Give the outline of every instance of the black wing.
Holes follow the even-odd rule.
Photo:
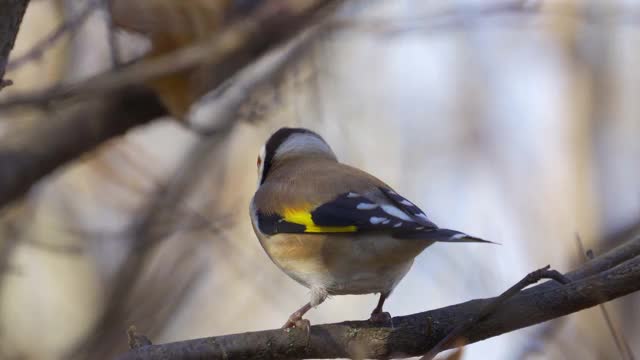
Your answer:
[[[258,226],[263,233],[271,235],[278,233],[352,233],[372,231],[389,232],[394,238],[405,239],[417,239],[446,242],[489,242],[458,231],[438,228],[434,223],[429,220],[424,212],[414,204],[390,189],[384,188],[379,188],[380,193],[367,196],[354,192],[350,192],[340,195],[333,200],[309,210],[293,209],[282,214],[273,214],[267,215],[258,213]]]
[[[285,233],[347,233],[371,231],[384,231],[397,234],[413,233],[434,230],[438,227],[427,219],[426,215],[416,206],[390,189],[379,188],[377,193],[365,195],[354,192],[350,192],[339,195],[334,199],[313,209],[288,209],[282,214],[258,214],[258,223],[261,230],[266,234]]]

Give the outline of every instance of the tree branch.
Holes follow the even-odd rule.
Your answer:
[[[381,358],[415,356],[423,354],[433,347],[461,324],[483,312],[496,298],[475,300],[430,311],[393,318],[394,328],[376,326],[366,321],[358,321],[312,326],[309,339],[303,331],[270,330],[198,339],[158,345],[142,346],[122,355],[118,360],[143,359],[181,359],[206,358],[245,359],[327,358],[352,357]],[[637,252],[640,247],[639,237],[604,255],[589,262],[575,271],[565,275],[574,281],[563,286],[551,281],[522,291],[507,301],[490,316],[464,331],[461,336],[471,343],[570,314],[640,290],[640,259]],[[631,250],[632,254],[624,253]]]
[[[4,76],[8,60],[9,55],[14,46],[18,31],[28,4],[30,0],[3,0],[0,6],[0,89],[11,84],[10,80],[4,80]]]
[[[159,100],[150,90],[137,86],[130,86],[113,93],[108,97],[90,100],[66,106],[58,111],[50,111],[48,117],[41,119],[27,120],[16,130],[4,137],[0,145],[0,207],[23,195],[34,183],[60,166],[84,153],[93,149],[103,142],[123,133],[128,129],[147,122],[166,114],[166,110]]]
[[[277,45],[282,44],[310,24],[313,17],[322,11],[339,2],[338,0],[283,0],[279,1],[266,1],[253,12],[251,16],[237,21],[221,31],[212,38],[184,47],[166,55],[125,66],[113,71],[96,76],[83,82],[55,87],[35,92],[16,94],[0,103],[0,110],[18,106],[29,106],[45,104],[70,97],[102,96],[125,86],[140,83],[192,68],[199,65],[207,65],[207,71],[202,71],[206,76],[202,81],[210,89],[215,88],[227,80],[238,71]]]
[[[58,167],[92,149],[101,143],[135,126],[149,121],[168,113],[154,94],[136,84],[154,77],[199,64],[205,63],[208,75],[206,85],[212,89],[229,80],[245,67],[269,51],[311,25],[312,17],[329,6],[341,2],[337,0],[289,0],[285,1],[265,1],[249,18],[230,25],[209,43],[188,47],[154,60],[147,64],[134,64],[84,82],[46,91],[19,95],[7,99],[4,104],[19,104],[37,105],[50,104],[51,100],[72,97],[66,101],[57,102],[48,109],[56,110],[57,116],[48,116],[33,122],[32,126],[22,126],[19,132],[6,134],[0,147],[0,208],[21,196],[37,181]]]
[[[66,34],[74,31],[82,25],[96,9],[100,7],[100,0],[94,0],[90,2],[78,13],[65,20],[60,24],[50,33],[44,38],[40,40],[25,53],[20,56],[13,59],[7,65],[7,70],[14,70],[32,61],[42,58],[45,52],[59,41]]]
[[[421,360],[430,360],[443,350],[448,348],[458,340],[461,335],[471,328],[478,322],[486,318],[498,310],[505,302],[513,297],[526,287],[536,283],[543,279],[552,279],[561,284],[568,284],[570,280],[555,270],[550,270],[550,264],[542,268],[528,274],[521,280],[484,307],[480,312],[459,325],[450,332],[431,349]]]
[[[626,360],[635,360],[635,356],[623,334],[614,324],[604,304],[599,304],[600,309],[606,324],[617,348],[621,359]],[[594,254],[592,250],[586,250],[579,234],[576,232],[576,241],[578,249],[580,255],[584,255],[586,260],[591,260],[594,258]]]

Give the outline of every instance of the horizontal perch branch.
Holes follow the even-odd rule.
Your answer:
[[[364,321],[356,321],[312,326],[309,338],[303,331],[270,330],[205,338],[158,345],[148,345],[137,348],[121,356],[118,360],[147,359],[183,359],[206,358],[245,359],[328,358],[349,357],[381,358],[414,356],[426,353],[460,324],[475,316],[496,298],[475,300],[425,312],[393,318],[394,328],[383,327]],[[573,282],[562,286],[556,282],[547,282],[523,291],[508,300],[488,318],[480,321],[461,334],[469,344],[576,312],[640,290],[640,238],[636,238],[600,257],[590,261],[576,271],[566,274]]]

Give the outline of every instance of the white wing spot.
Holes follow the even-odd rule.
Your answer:
[[[356,193],[352,192],[350,192],[347,194],[347,198],[353,198],[360,197],[360,195]]]
[[[415,214],[416,216],[424,219],[425,220],[429,221],[428,216],[427,218],[426,214],[422,213],[417,213],[419,214]]]
[[[405,199],[403,199],[400,203],[406,206],[415,206],[414,204],[409,201]]]
[[[383,221],[382,224],[387,224],[391,221],[388,219],[387,219]]]
[[[456,234],[450,237],[451,240],[459,240],[467,237],[469,235],[467,235],[463,233],[458,233],[460,234]]]
[[[384,217],[371,217],[369,220],[371,224],[375,225],[383,223],[386,221],[388,222],[390,220]]]
[[[399,219],[406,221],[411,221],[411,218],[405,213],[396,207],[392,205],[383,205],[382,208],[385,212]]]
[[[374,209],[378,207],[378,205],[374,203],[366,203],[362,202],[364,203],[360,203],[355,207],[359,210],[370,210]]]
[[[397,223],[392,227],[397,228],[402,226],[402,222],[399,222]]]
[[[420,227],[416,227],[416,230],[422,230],[425,228],[422,226],[418,226]]]

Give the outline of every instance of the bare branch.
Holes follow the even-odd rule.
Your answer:
[[[543,279],[551,279],[561,284],[567,284],[571,281],[555,270],[550,270],[550,265],[530,273],[521,280],[499,296],[485,307],[482,311],[467,321],[459,325],[455,328],[445,337],[436,344],[421,360],[431,360],[439,353],[454,343],[461,334],[468,330],[476,323],[497,311],[506,301],[514,296],[524,288],[537,282]]]
[[[577,7],[565,2],[546,2],[543,7],[543,1],[512,0],[514,1],[481,3],[476,5],[453,6],[431,13],[413,16],[402,19],[370,18],[365,20],[339,19],[333,20],[331,26],[336,29],[354,31],[362,31],[387,37],[405,34],[411,32],[423,32],[431,34],[438,32],[477,26],[496,20],[503,20],[514,19],[519,21],[513,23],[522,28],[522,20],[527,19],[531,20],[554,17],[563,18],[586,24],[598,24],[604,21],[619,26],[640,26],[640,10],[635,6],[627,6],[621,5],[605,8],[599,5]],[[499,24],[508,24],[506,21]]]
[[[6,69],[9,55],[14,46],[15,42],[21,22],[30,0],[13,0],[11,1],[4,1],[0,9],[0,90],[4,87],[11,85],[12,81],[3,79]]]
[[[98,0],[91,0],[82,11],[65,20],[55,29],[49,33],[46,37],[39,41],[24,54],[12,60],[7,66],[7,70],[14,70],[29,62],[40,59],[45,52],[54,45],[66,34],[76,29],[82,25],[92,12],[99,7],[100,1]]]
[[[621,358],[624,360],[634,360],[635,357],[626,339],[620,330],[614,325],[604,304],[600,304],[599,307],[609,330],[613,338]],[[585,260],[593,260],[594,255],[592,250],[586,250],[579,234],[576,234],[576,241],[580,254],[585,256]]]
[[[212,70],[204,72],[207,76],[202,82],[210,89],[215,88],[224,82],[233,74],[276,45],[282,43],[296,34],[309,23],[312,17],[329,6],[340,2],[336,0],[312,0],[298,1],[291,0],[287,1],[267,1],[248,17],[237,21],[221,31],[213,37],[162,56],[126,66],[76,84],[70,84],[47,89],[33,93],[18,94],[0,103],[0,110],[16,106],[48,104],[52,101],[73,97],[100,96],[128,85],[143,83],[161,76],[175,73],[205,64]]]
[[[207,128],[208,135],[195,145],[179,165],[169,183],[158,187],[156,193],[146,205],[137,220],[128,233],[132,238],[132,248],[115,276],[113,285],[109,292],[105,309],[88,335],[71,353],[70,357],[92,358],[98,354],[103,355],[114,349],[113,342],[109,341],[109,335],[115,333],[120,334],[122,327],[129,318],[128,304],[132,302],[133,290],[140,281],[145,265],[149,262],[155,248],[166,238],[173,226],[175,215],[181,202],[197,185],[198,180],[207,169],[206,162],[231,131],[236,123],[236,113],[228,108],[238,104],[252,88],[265,81],[283,68],[286,63],[279,55],[280,61],[271,62],[259,71],[251,73],[257,76],[255,81],[241,82],[242,87],[236,91],[221,92],[218,99],[225,109],[216,114],[215,125]],[[216,70],[221,72],[213,75],[216,79],[212,84],[225,80],[243,65],[252,61],[257,54],[244,53],[257,45],[273,47],[282,39],[280,34],[271,39],[259,37],[255,43],[253,39],[247,39],[249,48],[228,54],[223,52],[219,62],[213,62],[224,66]],[[278,17],[270,20],[262,19],[266,26],[277,26],[270,35],[277,34],[285,28],[303,27],[302,23],[298,24],[299,19],[298,15],[294,15],[288,24],[281,11],[267,11],[270,5],[266,5],[266,14],[258,16]],[[299,7],[293,2],[287,4],[294,10]],[[307,9],[312,12],[322,8],[313,6]],[[232,62],[223,56],[228,56],[240,62]],[[290,52],[285,52],[284,58],[288,59]],[[321,0],[307,3],[322,4]],[[286,2],[280,2],[278,6],[285,6]],[[286,34],[287,39],[296,33]]]
[[[259,359],[326,358],[351,357],[354,353],[369,358],[382,358],[415,356],[425,353],[462,323],[482,313],[496,298],[475,300],[434,310],[393,319],[394,328],[382,327],[366,321],[358,321],[312,326],[309,339],[304,331],[269,330],[191,340],[159,345],[143,346],[122,355],[119,360],[138,359],[181,359],[194,358]],[[637,238],[565,275],[573,279],[571,283],[562,286],[555,282],[547,282],[522,291],[504,303],[489,317],[476,323],[474,327],[463,332],[461,336],[471,343],[570,314],[631,293],[640,290],[640,257],[624,255],[621,251],[640,248],[640,238]]]
[[[250,16],[257,19],[245,19],[231,25],[211,42],[180,50],[172,55],[154,60],[150,64],[129,66],[79,85],[57,91],[27,96],[27,103],[49,104],[49,100],[75,94],[73,101],[59,103],[55,116],[37,120],[33,125],[16,134],[7,134],[8,141],[0,144],[0,207],[21,196],[38,180],[56,168],[90,150],[101,143],[135,126],[167,114],[166,110],[152,93],[139,87],[126,85],[147,79],[165,72],[177,71],[206,59],[210,78],[206,82],[211,89],[228,80],[246,66],[271,49],[279,45],[309,25],[308,21],[318,12],[340,1],[334,0],[291,1],[267,1]],[[79,102],[85,92],[105,95]],[[20,98],[6,100],[12,104],[21,103]]]
[[[0,145],[0,207],[23,195],[37,181],[61,165],[94,148],[103,142],[123,133],[130,128],[147,122],[166,114],[166,109],[151,91],[137,86],[131,86],[114,93],[107,97],[85,101],[69,105],[58,111],[50,111],[46,118],[31,120],[31,124],[25,124],[4,137]]]
[[[74,357],[91,358],[99,354],[104,355],[108,348],[113,348],[113,344],[105,339],[105,335],[112,333],[120,329],[123,322],[127,320],[126,311],[132,289],[138,284],[142,271],[149,260],[152,250],[166,238],[173,226],[175,216],[182,202],[197,185],[198,181],[207,170],[206,162],[216,153],[216,148],[221,145],[236,123],[235,118],[229,114],[212,134],[195,144],[190,151],[179,164],[168,184],[156,187],[156,192],[142,210],[137,220],[132,226],[129,231],[133,241],[132,248],[116,274],[113,287],[110,292],[106,308],[87,338],[73,353]]]
[[[202,106],[196,107],[197,111],[192,114],[191,121],[191,128],[201,135],[206,135],[218,131],[220,122],[232,116],[238,116],[242,118],[243,105],[249,103],[251,96],[262,87],[270,83],[287,69],[288,65],[296,61],[301,54],[305,52],[318,36],[326,30],[327,22],[322,22],[311,26],[282,48],[260,59],[235,77],[232,86],[222,86],[216,91],[209,94],[202,99]]]
[[[112,67],[117,68],[122,65],[122,58],[120,49],[117,37],[116,28],[113,19],[113,15],[112,10],[110,4],[110,0],[101,0],[104,9],[106,14],[106,23],[108,32],[107,35],[107,41],[109,46],[109,50],[111,58]]]

